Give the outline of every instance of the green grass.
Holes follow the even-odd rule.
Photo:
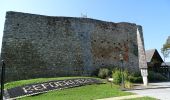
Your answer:
[[[73,88],[72,88],[61,90],[52,91],[47,93],[41,94],[35,96],[25,97],[18,100],[92,100],[102,98],[114,97],[119,96],[131,95],[133,93],[125,92],[121,91],[117,85],[113,85],[112,88],[110,83],[105,83],[107,84],[99,84],[89,85]],[[18,86],[21,86],[27,84],[42,82],[52,80],[59,80],[75,78],[82,78],[80,77],[61,77],[57,78],[42,78],[29,80],[25,80],[13,82],[11,82],[5,85],[5,88],[10,88]]]
[[[135,99],[127,99],[130,100],[157,100],[157,99],[149,97],[145,96],[147,97],[134,98]]]
[[[43,94],[35,96],[27,97],[20,99],[21,100],[92,100],[100,98],[114,97],[119,96],[130,95],[133,93],[126,92],[122,92],[119,88],[119,87],[115,85],[111,88],[110,84],[108,83],[104,84],[96,85],[90,85],[79,87],[67,89],[56,91],[54,91]]]
[[[58,77],[56,78],[40,78],[27,80],[23,80],[10,82],[5,84],[4,88],[7,89],[19,86],[22,86],[28,84],[37,83],[49,81],[56,80],[62,80],[66,79],[79,78],[90,78],[88,77]]]

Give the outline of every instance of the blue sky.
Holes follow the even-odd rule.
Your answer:
[[[128,22],[135,23],[139,25],[142,25],[144,34],[145,49],[151,49],[156,48],[159,52],[162,45],[163,45],[170,34],[170,0],[1,0],[0,5],[0,43],[2,40],[3,30],[4,26],[5,16],[6,11],[14,11],[31,13],[44,15],[55,16],[65,16],[80,17],[81,13],[86,14],[87,14],[87,17],[102,20],[116,22]]]

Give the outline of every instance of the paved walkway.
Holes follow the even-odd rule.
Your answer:
[[[140,90],[153,89],[157,89],[161,88],[159,89],[166,88],[170,88],[170,82],[160,82],[158,83],[149,83],[148,86],[143,86],[143,84],[134,84],[135,86],[134,85],[134,90]]]
[[[148,88],[136,90],[127,91],[130,92],[135,93],[143,96],[147,96],[157,98],[159,100],[170,100],[170,82],[162,82],[158,83],[150,83],[148,87],[150,88]]]
[[[130,90],[126,92],[131,92],[137,94],[135,95],[131,95],[125,96],[115,97],[100,99],[97,100],[124,100],[129,99],[142,97],[147,96],[155,98],[159,100],[170,100],[170,93],[169,95],[170,91],[170,82],[162,82],[158,83],[149,83],[148,86],[144,86],[141,84],[136,84],[136,87],[135,85],[134,90]]]
[[[139,90],[129,91],[135,93],[136,93],[143,96],[147,96],[155,98],[159,100],[170,100],[170,88],[164,88],[162,89],[151,89],[143,90]]]
[[[109,98],[99,99],[97,100],[123,100],[135,98],[144,97],[141,95],[130,95],[126,96],[114,97]]]

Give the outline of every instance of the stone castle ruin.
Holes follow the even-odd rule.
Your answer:
[[[120,66],[119,55],[121,53],[123,54],[124,62],[124,67],[130,71],[139,71],[139,48],[137,38],[137,30],[140,35],[142,44],[143,44],[143,38],[142,27],[138,25],[131,23],[127,23],[123,22],[119,23],[108,22],[87,18],[65,17],[55,17],[47,16],[16,12],[10,12],[12,11],[6,13],[6,19],[5,23],[1,54],[2,58],[6,63],[6,80],[9,81],[42,77],[47,77],[70,76],[87,76],[91,75],[100,68],[105,67],[111,67]]]

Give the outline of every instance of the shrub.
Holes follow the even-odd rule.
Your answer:
[[[121,75],[121,71],[118,69],[114,70],[112,73],[113,83],[118,84],[122,83],[121,82],[121,78],[122,76]]]
[[[125,88],[132,88],[133,86],[133,85],[130,81],[126,80],[125,81]]]
[[[137,77],[133,76],[134,75],[129,75],[129,81],[133,83],[141,83],[142,81],[142,77],[141,76]]]
[[[122,74],[120,69],[114,69],[116,70],[112,71],[112,75],[113,81],[115,84],[120,84],[122,79]],[[124,79],[125,80],[129,80],[128,78],[128,74],[129,75],[127,71],[123,71]]]
[[[128,77],[130,82],[135,83],[141,83],[142,81],[142,77],[140,73],[141,72],[134,72],[136,73],[131,73]]]
[[[148,80],[151,81],[167,81],[167,78],[161,74],[153,71],[148,71]]]
[[[105,79],[103,78],[105,78],[109,76],[109,70],[106,68],[102,68],[99,70],[98,77]]]
[[[122,74],[120,69],[116,69],[112,72],[113,74],[112,73],[113,81],[113,82],[118,85],[121,85],[122,78]],[[123,71],[124,78],[124,82],[125,88],[132,88],[133,84],[130,82],[129,77],[130,73],[129,75],[128,71]]]
[[[126,71],[123,71],[124,78],[124,82],[125,88],[132,88],[133,84],[134,83],[138,82],[142,82],[142,78],[139,71],[137,74],[137,72],[135,73],[129,73],[129,72],[125,70]],[[121,85],[122,76],[121,71],[120,69],[116,69],[112,71],[113,84],[114,83],[118,85]]]

